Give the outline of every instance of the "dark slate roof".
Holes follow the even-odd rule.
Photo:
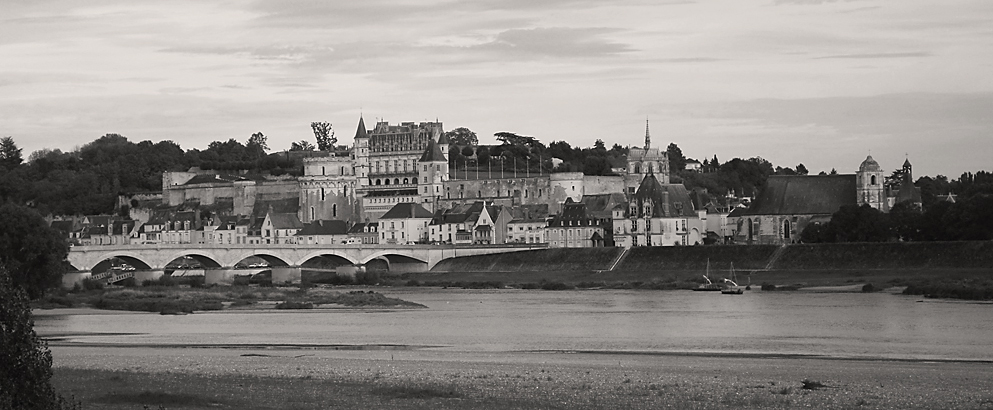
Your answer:
[[[367,130],[364,124],[364,120],[361,115],[360,118],[354,138],[354,139],[363,138],[368,138],[368,135]]]
[[[446,147],[451,144],[451,140],[450,139],[446,133],[441,133],[437,142],[439,146]]]
[[[853,174],[843,175],[809,176],[770,176],[758,196],[748,209],[739,214],[743,216],[750,215],[797,215],[832,214],[847,205],[857,205],[856,187],[856,176]]]
[[[921,203],[922,201],[920,191],[913,183],[911,175],[908,173],[904,173],[900,188],[897,195],[896,202],[898,203],[908,201],[912,203]]]
[[[684,185],[680,184],[661,184],[651,172],[643,180],[634,196],[634,200],[640,205],[647,200],[651,200],[654,204],[651,210],[653,217],[664,217],[695,216],[693,202],[689,194]]]
[[[549,215],[548,204],[538,204],[536,205],[519,205],[509,208],[508,208],[511,215],[512,221],[516,222],[539,221],[545,221]]]
[[[618,205],[627,202],[624,193],[611,193],[607,194],[585,195],[579,201],[586,205],[586,211],[589,216],[599,218],[611,218],[613,209]]]
[[[398,203],[379,219],[397,219],[420,218],[430,218],[434,215],[418,204],[414,203]]]
[[[296,234],[297,236],[318,235],[342,235],[347,233],[348,231],[346,222],[341,220],[318,220],[306,225]]]
[[[303,223],[300,221],[295,213],[273,213],[268,215],[272,224],[275,229],[299,229],[303,228]]]
[[[445,162],[447,161],[444,156],[439,144],[435,143],[433,140],[429,140],[426,148],[419,161],[420,162]]]
[[[365,223],[357,223],[352,226],[348,231],[349,234],[357,234],[368,233],[364,232],[366,227],[373,228],[378,228],[378,223],[374,222],[369,222]]]

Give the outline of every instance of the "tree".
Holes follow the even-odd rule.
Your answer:
[[[465,127],[460,127],[444,133],[444,135],[449,139],[451,145],[467,145],[474,146],[478,145],[478,139],[476,133]]]
[[[828,229],[836,241],[841,242],[882,242],[890,239],[890,227],[885,214],[866,204],[861,206],[849,205],[844,206],[833,214]]]
[[[10,273],[13,284],[24,289],[31,298],[41,297],[47,289],[60,286],[62,275],[65,271],[64,261],[68,252],[68,245],[60,233],[49,226],[40,214],[28,208],[8,203],[0,207],[0,265],[4,265]]]
[[[471,146],[466,146],[461,149],[461,154],[466,157],[471,157],[474,153],[473,147]]]
[[[680,148],[674,143],[670,143],[667,148],[666,152],[669,159],[670,164],[670,168],[672,172],[676,172],[684,170],[686,165],[686,159],[683,154]]]
[[[11,136],[0,138],[0,167],[1,167],[7,170],[11,170],[17,167],[23,160],[21,153],[23,149],[19,149]]]
[[[808,175],[809,172],[807,168],[801,163],[797,165],[796,169],[796,173],[799,175]]]
[[[52,361],[51,353],[34,331],[31,310],[24,290],[13,284],[7,270],[0,264],[0,340],[2,344],[0,351],[0,409],[64,409],[79,408],[79,406],[69,403],[56,393],[51,383],[52,373],[51,367]]]
[[[312,122],[311,125],[313,131],[317,142],[317,146],[319,150],[324,151],[334,152],[335,147],[337,140],[334,135],[332,124],[328,122]]]
[[[265,152],[269,150],[267,143],[267,137],[261,132],[256,132],[251,136],[246,144],[246,148],[256,159],[261,157],[265,155]]]
[[[290,151],[315,151],[315,146],[307,140],[302,140],[298,142],[292,142],[291,144]]]

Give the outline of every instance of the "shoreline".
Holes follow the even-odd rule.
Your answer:
[[[579,353],[517,352],[453,352],[433,350],[383,351],[236,349],[119,349],[53,346],[55,385],[63,394],[72,395],[86,404],[101,403],[101,408],[126,409],[155,404],[154,398],[186,397],[193,405],[166,405],[169,409],[202,407],[267,409],[356,408],[470,408],[493,409],[528,408],[764,408],[979,408],[993,404],[993,395],[987,383],[993,372],[988,363],[879,361],[793,357],[728,357]],[[815,382],[826,387],[805,389],[806,381]]]

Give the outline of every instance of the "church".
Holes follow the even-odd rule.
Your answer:
[[[855,174],[799,176],[770,176],[761,191],[749,207],[736,209],[729,216],[729,223],[737,225],[734,241],[739,244],[787,244],[799,242],[800,235],[806,226],[813,224],[821,224],[829,222],[833,214],[844,206],[855,205],[868,205],[883,212],[888,212],[895,204],[907,201],[919,208],[921,204],[920,190],[913,185],[912,168],[908,158],[902,166],[902,180],[899,189],[886,189],[883,169],[870,155],[863,161]]]

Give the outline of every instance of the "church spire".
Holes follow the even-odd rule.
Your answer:
[[[645,145],[645,151],[648,151],[650,148],[650,139],[649,126],[649,122],[647,118],[646,119],[646,124]]]

